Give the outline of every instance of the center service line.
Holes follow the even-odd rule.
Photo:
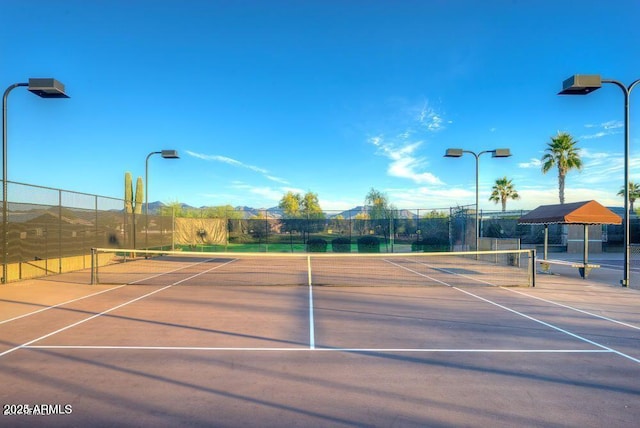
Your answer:
[[[310,256],[307,256],[308,268],[309,307],[309,349],[315,349],[315,331],[314,327],[313,296],[312,280],[311,273],[311,263]]]

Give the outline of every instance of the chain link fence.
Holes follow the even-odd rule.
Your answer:
[[[2,213],[3,258],[2,283],[90,268],[92,248],[163,249],[183,249],[209,251],[274,251],[278,252],[313,251],[318,247],[309,244],[325,241],[327,251],[377,251],[384,252],[439,251],[474,249],[474,211],[467,207],[437,209],[387,210],[384,218],[375,218],[367,207],[341,212],[327,211],[319,215],[288,217],[274,210],[236,210],[211,218],[211,210],[190,210],[189,216],[178,218],[164,210],[164,216],[154,212],[128,213],[123,199],[13,182],[7,182],[7,196],[6,212]],[[367,239],[367,246],[359,245]]]
[[[252,209],[219,211],[191,209],[180,212],[178,219],[166,206],[162,215],[154,211],[128,214],[122,199],[12,182],[8,182],[7,212],[3,214],[3,282],[38,277],[89,268],[91,248],[156,249],[187,249],[193,251],[264,251],[279,252],[322,251],[357,252],[463,251],[475,249],[475,211],[473,205],[436,209],[407,209],[385,210],[382,218],[376,217],[368,207],[359,207],[346,211],[327,211],[311,216],[285,216],[279,209],[261,210]],[[516,239],[524,249],[543,245],[544,226],[517,224],[524,211],[509,212],[479,212],[480,239],[493,238],[506,242]],[[603,251],[622,251],[622,226],[603,226]],[[549,225],[549,244],[559,251],[567,251],[566,231],[562,225]],[[631,243],[640,243],[640,220],[631,217]]]

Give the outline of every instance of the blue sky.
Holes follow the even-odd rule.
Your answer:
[[[387,1],[57,0],[1,0],[0,86],[27,81],[29,77],[54,77],[65,84],[70,100],[42,100],[20,87],[10,93],[8,112],[8,180],[122,198],[125,171],[144,178],[146,154],[163,149],[176,149],[182,158],[170,161],[154,155],[149,162],[149,200],[204,205],[244,205],[260,208],[274,207],[286,191],[317,193],[323,210],[345,209],[362,204],[370,187],[385,192],[397,208],[440,208],[475,203],[475,160],[470,154],[456,160],[442,157],[448,147],[479,151],[510,147],[513,157],[506,159],[480,158],[480,209],[500,209],[487,198],[497,177],[511,178],[522,199],[508,202],[508,209],[532,209],[539,205],[558,203],[556,170],[542,176],[539,160],[551,136],[563,130],[577,138],[585,168],[567,175],[566,202],[595,199],[608,206],[622,206],[622,198],[615,195],[623,186],[623,99],[621,90],[610,84],[586,97],[556,96],[564,79],[574,74],[597,74],[629,84],[640,77],[639,1],[579,0]],[[640,131],[639,95],[631,95],[631,180],[640,181]]]

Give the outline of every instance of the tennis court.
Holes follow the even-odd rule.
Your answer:
[[[534,287],[514,286],[507,278],[531,273],[523,259],[506,258],[506,264],[475,256],[446,267],[430,259],[393,257],[307,257],[254,259],[216,255],[205,259],[192,255],[176,260],[173,254],[102,266],[97,272],[86,271],[0,286],[0,377],[4,424],[15,426],[81,426],[286,426],[635,426],[640,416],[640,293],[605,283],[564,276],[538,275]]]

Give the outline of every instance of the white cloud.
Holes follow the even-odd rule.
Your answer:
[[[404,188],[386,189],[385,191],[389,196],[391,201],[397,208],[406,209],[447,209],[453,206],[462,205],[472,203],[475,199],[475,191],[463,188],[436,189],[426,186],[415,188]]]
[[[289,182],[281,178],[269,175],[265,175],[265,179],[266,178],[272,181],[283,184],[289,184]]]
[[[209,155],[197,153],[190,151],[186,152],[191,156],[200,159],[210,161],[215,161],[228,164],[234,166],[249,169],[264,174],[268,172],[267,170],[256,166],[245,164],[237,160],[228,157],[217,155]]]
[[[353,208],[357,206],[362,205],[363,202],[360,200],[337,200],[325,199],[319,196],[319,203],[323,210],[328,211],[345,211]]]
[[[605,122],[598,124],[586,124],[585,127],[588,128],[593,128],[614,129],[621,128],[625,125],[622,121],[616,120],[613,120]]]
[[[540,168],[542,163],[540,159],[532,158],[527,162],[519,163],[518,162],[518,167],[527,169],[528,168]]]
[[[590,150],[586,148],[581,148],[580,150],[580,154],[581,158],[586,159],[611,159],[612,157],[616,157],[617,155],[610,152],[593,152]]]
[[[235,182],[232,187],[238,190],[242,190],[249,193],[253,195],[257,195],[269,200],[275,201],[279,201],[283,194],[282,189],[275,189],[271,187],[267,186],[255,186],[239,182]]]
[[[579,139],[585,140],[601,138],[610,135],[619,134],[623,131],[619,130],[625,125],[622,121],[616,120],[612,120],[598,124],[586,124],[585,127],[589,129],[601,129],[601,130],[592,134],[583,135],[578,138]]]
[[[417,183],[442,184],[441,180],[431,173],[427,172],[420,172],[426,165],[426,159],[423,157],[416,156],[416,151],[423,143],[422,141],[394,143],[385,141],[383,136],[369,138],[370,143],[378,148],[378,154],[386,157],[391,160],[389,165],[387,171],[390,176],[409,179]]]
[[[418,123],[424,128],[432,132],[440,131],[446,129],[446,124],[453,123],[450,121],[445,121],[442,115],[437,112],[425,102],[419,112],[417,119]]]
[[[204,160],[208,161],[212,161],[224,163],[232,166],[251,170],[259,173],[263,175],[266,179],[283,184],[289,184],[286,180],[269,174],[269,171],[263,168],[256,166],[244,163],[234,159],[227,157],[219,155],[210,155],[198,153],[190,151],[186,151],[187,154],[193,157]]]

